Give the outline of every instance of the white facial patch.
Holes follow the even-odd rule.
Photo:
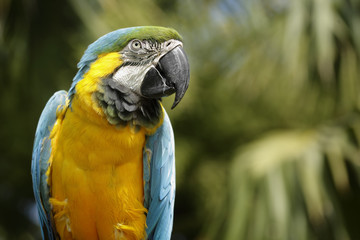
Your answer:
[[[138,51],[134,51],[131,47],[132,41],[125,47],[121,53],[124,63],[135,62],[134,64],[125,65],[119,68],[119,69],[113,76],[114,81],[140,95],[141,95],[140,89],[143,80],[148,70],[153,66],[155,67],[158,63],[161,57],[179,45],[182,46],[181,42],[177,40],[172,39],[167,41],[160,44],[160,46],[156,45],[153,47],[160,47],[155,51],[148,41],[143,42],[144,49],[139,50],[150,49],[153,51],[149,51],[149,56],[144,59],[150,60],[146,65],[140,64],[140,59],[135,56],[140,53]],[[139,61],[139,65],[135,63]],[[139,41],[138,39],[133,41]]]
[[[145,76],[145,75],[151,66],[151,64],[147,65],[129,65],[118,68],[120,69],[113,75],[113,79],[121,85],[122,85],[130,89],[136,93],[140,94],[140,90],[141,84]]]

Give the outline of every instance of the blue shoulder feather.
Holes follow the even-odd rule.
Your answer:
[[[57,109],[65,106],[67,98],[67,91],[58,91],[48,101],[40,117],[36,131],[34,145],[33,149],[31,169],[34,193],[40,221],[43,239],[56,239],[56,232],[54,231],[51,213],[51,207],[49,201],[49,187],[47,183],[47,179],[46,172],[49,165],[48,161],[51,153],[51,140],[48,138],[56,120],[56,113]]]
[[[174,143],[174,139],[172,127],[169,118],[164,110],[164,119],[163,124],[159,127],[155,133],[147,138],[143,155],[144,177],[144,192],[145,198],[144,205],[148,210],[147,218],[146,221],[147,227],[146,231],[148,239],[165,240],[169,240],[171,236],[173,221],[173,213],[175,197],[175,166]]]

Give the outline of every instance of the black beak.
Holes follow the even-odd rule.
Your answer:
[[[187,57],[182,47],[181,46],[177,46],[165,55],[160,59],[158,65],[149,69],[145,76],[141,86],[141,94],[146,97],[153,98],[159,98],[170,95],[176,93],[174,102],[172,106],[172,109],[180,102],[184,95],[189,85],[190,73],[189,65]]]

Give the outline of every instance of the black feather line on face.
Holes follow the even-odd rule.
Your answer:
[[[162,111],[159,99],[155,99],[145,98],[135,93],[129,89],[116,83],[110,75],[109,77],[102,79],[102,84],[97,92],[94,93],[94,97],[103,110],[108,121],[111,125],[120,126],[125,126],[129,124],[136,130],[140,129],[140,127],[153,128],[158,124],[162,117]]]

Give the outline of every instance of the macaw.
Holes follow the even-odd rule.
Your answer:
[[[33,187],[42,233],[43,239],[153,239],[160,240],[171,239],[175,193],[175,172],[174,139],[171,123],[161,103],[161,98],[176,93],[172,109],[179,103],[188,88],[190,76],[188,60],[183,48],[182,38],[174,29],[161,27],[145,26],[120,29],[106,34],[88,46],[78,65],[79,69],[68,92],[59,90],[48,101],[39,119],[35,136],[31,167]]]

